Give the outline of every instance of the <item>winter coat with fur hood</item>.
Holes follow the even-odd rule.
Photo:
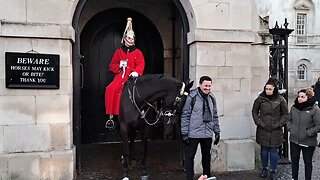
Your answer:
[[[282,127],[286,124],[288,116],[288,108],[287,103],[284,97],[278,94],[269,99],[265,93],[263,92],[255,99],[252,110],[252,116],[254,121],[257,126],[256,133],[256,142],[261,145],[267,147],[278,147],[282,145],[283,139],[283,132]]]
[[[317,135],[320,131],[320,110],[317,104],[315,104],[316,100],[315,96],[312,98],[307,100],[304,104],[300,103],[300,106],[297,106],[297,100],[296,98],[295,103],[291,108],[288,122],[287,124],[288,130],[290,133],[290,141],[296,144],[306,146],[315,146],[318,144],[317,141]]]

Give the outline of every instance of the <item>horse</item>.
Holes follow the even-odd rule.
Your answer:
[[[133,157],[133,145],[137,130],[141,130],[141,155],[139,163],[140,167],[141,180],[148,180],[148,174],[146,166],[147,141],[149,132],[152,126],[159,123],[160,119],[164,119],[162,124],[165,124],[164,128],[173,126],[178,121],[171,121],[175,116],[175,112],[183,107],[185,97],[188,93],[185,91],[189,91],[192,85],[188,84],[186,87],[185,83],[175,78],[161,74],[148,74],[132,79],[130,79],[125,83],[120,100],[119,114],[118,118],[120,126],[120,137],[122,141],[122,154],[121,161],[123,165],[122,178],[125,180],[129,179],[129,175],[128,164],[131,157]],[[148,112],[152,110],[155,114],[152,120],[149,119]],[[160,102],[160,108],[154,104],[156,102]]]

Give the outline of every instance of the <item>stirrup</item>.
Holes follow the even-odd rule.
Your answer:
[[[105,128],[107,128],[109,130],[114,130],[115,128],[115,124],[113,119],[113,115],[110,115],[110,118],[106,121]]]

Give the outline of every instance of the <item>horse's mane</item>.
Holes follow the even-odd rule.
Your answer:
[[[178,79],[174,78],[171,76],[163,74],[146,74],[144,75],[139,77],[137,83],[138,84],[141,86],[152,85],[152,84],[154,81],[155,80],[165,80],[163,81],[167,80],[179,83],[180,81]]]

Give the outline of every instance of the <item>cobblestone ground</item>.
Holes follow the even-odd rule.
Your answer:
[[[82,171],[77,178],[79,180],[87,180],[91,179],[104,180],[118,180],[121,176],[120,154],[121,148],[120,144],[100,144],[96,145],[83,145],[82,150]],[[181,165],[179,153],[180,149],[176,142],[162,143],[160,145],[155,142],[151,142],[148,155],[147,162],[150,178],[152,180],[184,180],[184,173]],[[260,169],[249,171],[232,172],[216,173],[215,175],[218,180],[259,180]],[[317,147],[313,159],[313,173],[312,180],[320,180],[320,148]],[[278,171],[279,180],[291,180],[291,164],[279,164]],[[139,176],[139,171],[137,165],[133,164],[130,167],[131,179],[136,180],[140,179]],[[300,160],[299,179],[304,179],[304,164],[301,156]]]
[[[256,169],[258,170],[250,171],[232,172],[227,172],[219,174],[217,174],[217,179],[220,180],[251,180],[264,179],[259,177],[260,170]],[[317,146],[313,159],[313,169],[312,180],[320,180],[320,148],[318,147]],[[291,180],[291,164],[279,164],[278,167],[278,180]],[[299,177],[301,180],[305,179],[304,172],[304,164],[301,156],[300,160]]]

